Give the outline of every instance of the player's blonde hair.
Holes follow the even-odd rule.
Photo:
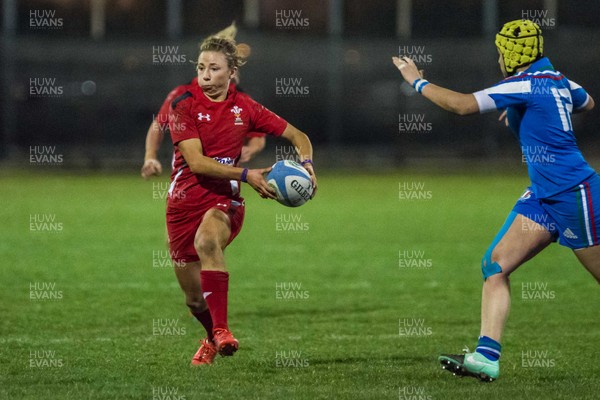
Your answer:
[[[214,51],[223,53],[225,55],[227,62],[229,68],[240,67],[245,64],[244,58],[239,54],[237,45],[235,41],[235,37],[237,33],[237,28],[234,21],[231,25],[219,32],[206,38],[200,45],[200,52],[207,51]]]
[[[229,26],[211,36],[226,38],[226,39],[235,40],[238,31],[236,25],[234,20]]]
[[[503,59],[506,71],[508,75],[513,75],[517,68],[530,64],[542,57],[543,53],[543,41],[542,32],[539,25],[529,20],[514,20],[505,24],[496,36],[495,43]]]

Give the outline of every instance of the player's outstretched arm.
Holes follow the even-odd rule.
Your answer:
[[[574,109],[573,112],[574,113],[581,113],[586,112],[591,110],[595,107],[595,103],[594,100],[591,95],[588,94],[589,98],[588,102],[587,103],[584,107],[578,109]]]
[[[251,186],[264,198],[270,198],[275,199],[276,195],[266,182],[263,175],[269,172],[271,168],[257,169],[252,169],[240,168],[222,164],[211,158],[203,155],[201,139],[187,139],[178,143],[178,147],[182,154],[188,166],[193,173],[221,179],[239,180],[246,182]]]
[[[421,74],[412,60],[407,57],[397,58],[399,57],[392,57],[393,63],[399,70],[406,81],[412,85],[417,81],[416,89],[425,97],[443,109],[459,115],[466,115],[480,112],[474,95],[457,92],[432,84],[422,78]]]
[[[144,163],[141,169],[141,176],[145,179],[153,175],[159,176],[162,172],[162,168],[161,164],[157,158],[157,154],[164,137],[164,132],[160,125],[154,119],[147,132],[145,143],[145,152]]]
[[[311,198],[314,198],[317,191],[317,179],[315,174],[312,160],[313,156],[313,149],[310,140],[306,134],[296,128],[289,123],[281,136],[282,137],[290,141],[295,147],[302,165],[308,172],[311,177],[314,189]]]

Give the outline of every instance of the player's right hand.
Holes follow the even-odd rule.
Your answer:
[[[162,173],[162,167],[160,162],[156,159],[148,159],[146,160],[145,160],[141,170],[141,175],[144,179],[148,179],[149,177],[153,175],[158,176]]]
[[[264,178],[264,175],[271,171],[272,167],[261,169],[249,169],[246,179],[248,184],[263,198],[277,199],[276,194],[274,190],[270,187]]]

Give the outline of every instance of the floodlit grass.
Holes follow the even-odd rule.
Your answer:
[[[598,286],[569,250],[555,244],[512,275],[513,306],[503,343],[500,379],[492,384],[454,377],[440,368],[436,359],[441,352],[460,352],[465,345],[474,348],[479,330],[479,308],[481,285],[480,259],[528,181],[507,175],[465,174],[431,175],[398,171],[387,175],[321,174],[318,197],[303,207],[292,209],[261,199],[245,186],[247,205],[244,229],[226,252],[230,277],[229,325],[241,344],[234,357],[218,358],[212,366],[194,369],[188,365],[203,335],[200,325],[189,315],[166,254],[164,220],[164,178],[149,183],[133,176],[1,174],[0,245],[2,260],[0,279],[0,399],[391,399],[597,399],[600,368],[595,356],[600,334]]]

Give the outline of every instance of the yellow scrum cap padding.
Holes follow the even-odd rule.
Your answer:
[[[540,27],[532,21],[519,19],[506,23],[496,36],[495,43],[503,58],[506,71],[509,75],[513,74],[517,68],[533,62],[543,55],[543,39]]]

